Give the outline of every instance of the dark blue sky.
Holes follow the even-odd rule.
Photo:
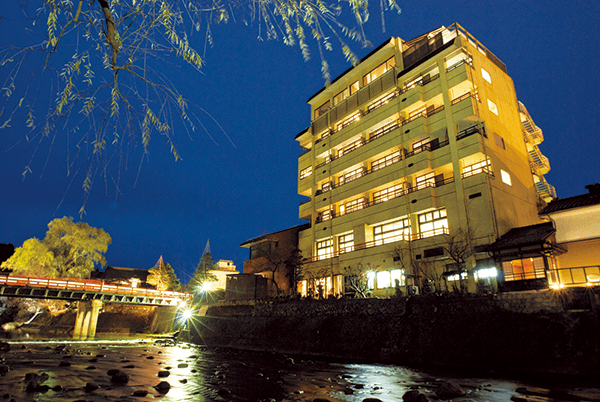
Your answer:
[[[312,60],[304,63],[298,47],[287,47],[281,41],[257,41],[258,27],[230,23],[213,27],[215,43],[207,52],[202,75],[186,67],[169,66],[175,75],[173,80],[186,98],[200,106],[221,125],[231,140],[226,137],[207,115],[201,117],[213,139],[205,133],[175,134],[182,161],[175,162],[158,134],[153,138],[149,156],[134,187],[139,159],[122,172],[121,194],[115,199],[114,190],[97,181],[86,207],[87,215],[82,219],[93,226],[104,228],[114,239],[106,255],[109,265],[149,269],[161,255],[174,267],[183,283],[188,283],[208,239],[215,259],[231,259],[240,269],[249,252],[238,245],[251,238],[303,223],[298,219],[297,160],[300,150],[293,137],[311,123],[307,99],[323,86],[317,45],[310,41]],[[525,1],[496,2],[464,1],[427,3],[410,1],[399,3],[403,13],[386,15],[387,32],[382,33],[377,3],[371,10],[371,18],[365,27],[369,38],[375,47],[393,35],[407,40],[440,26],[458,22],[503,61],[514,81],[518,97],[527,107],[535,122],[543,130],[545,139],[540,148],[549,159],[552,169],[546,177],[562,198],[586,192],[584,185],[600,181],[597,138],[600,88],[599,60],[600,6],[599,2]],[[78,211],[82,204],[81,179],[77,179],[68,191],[63,149],[56,145],[40,178],[47,153],[37,155],[34,172],[24,182],[21,176],[33,149],[30,143],[11,147],[24,130],[13,123],[11,128],[0,130],[1,173],[0,178],[0,242],[19,246],[30,237],[43,238],[49,221],[67,215],[79,220]],[[337,46],[327,57],[334,77],[349,68]],[[3,10],[0,32],[3,47],[7,44],[10,27],[6,22],[7,10]],[[361,58],[373,49],[353,45],[355,52]],[[202,38],[198,36],[190,39],[201,48]],[[0,66],[0,77],[7,73]]]

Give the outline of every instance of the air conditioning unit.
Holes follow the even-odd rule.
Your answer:
[[[408,286],[407,287],[407,294],[410,295],[419,295],[419,287],[415,285],[410,285]]]

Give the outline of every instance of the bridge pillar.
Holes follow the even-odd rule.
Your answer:
[[[101,308],[102,308],[102,300],[83,301],[79,301],[77,307],[78,311],[73,335],[73,339],[78,339],[82,340],[89,339],[94,339],[96,332],[98,316]]]

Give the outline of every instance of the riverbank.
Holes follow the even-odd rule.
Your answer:
[[[561,310],[560,303],[550,300],[551,294],[537,293],[532,296],[548,298],[548,303],[540,303],[537,309],[522,298],[518,302],[490,297],[419,297],[409,298],[273,301],[242,305],[223,305],[210,307],[205,316],[190,325],[190,338],[193,343],[310,356],[318,356],[355,361],[388,363],[424,367],[475,369],[487,372],[515,372],[583,376],[600,379],[600,347],[596,336],[600,329],[598,312],[594,310]]]

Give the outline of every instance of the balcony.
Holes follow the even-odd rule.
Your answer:
[[[483,135],[483,137],[487,138],[487,134],[485,133],[485,129],[483,126],[479,127],[475,125],[461,131],[457,133],[456,139],[459,140],[463,139],[476,133]]]
[[[536,174],[540,175],[544,175],[550,171],[550,166],[548,158],[543,155],[536,145],[532,150],[529,151],[530,161],[530,165],[532,169]]]
[[[539,145],[544,140],[542,131],[533,121],[527,110],[523,104],[519,100],[518,104],[522,125],[525,140],[534,144]]]
[[[555,188],[544,180],[535,183],[535,185],[538,194],[544,201],[549,202],[557,198],[556,192]]]
[[[335,252],[323,254],[316,256],[305,258],[303,262],[307,263],[337,257],[342,254],[344,254],[359,250],[363,250],[382,245],[402,241],[413,241],[441,235],[445,235],[449,234],[448,228],[443,227],[441,228],[435,229],[428,231],[411,234],[402,233],[396,236],[384,239],[379,239],[370,241],[360,244],[350,246]]]

